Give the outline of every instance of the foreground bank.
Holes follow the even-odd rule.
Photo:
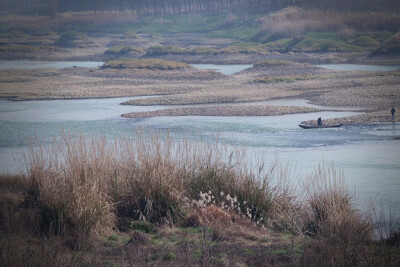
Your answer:
[[[331,166],[319,166],[303,186],[304,197],[297,195],[295,186],[287,181],[291,174],[286,166],[275,163],[268,169],[258,168],[256,173],[246,168],[244,152],[233,148],[190,141],[177,142],[154,133],[149,138],[138,132],[134,142],[124,138],[108,141],[102,137],[88,137],[63,133],[61,142],[50,148],[31,146],[26,158],[29,164],[25,176],[1,176],[0,182],[1,198],[1,261],[8,266],[19,265],[22,261],[63,265],[78,264],[104,266],[111,264],[122,265],[164,264],[169,265],[214,264],[223,266],[238,263],[249,265],[273,264],[278,265],[353,265],[380,264],[396,266],[398,262],[398,232],[387,232],[378,237],[373,234],[373,217],[355,208],[352,197],[345,187],[342,176]]]

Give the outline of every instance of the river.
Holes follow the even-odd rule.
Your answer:
[[[134,98],[111,98],[109,99],[59,100],[45,101],[24,101],[18,102],[0,101],[0,173],[15,173],[20,170],[16,158],[16,147],[25,147],[25,137],[37,134],[45,138],[56,135],[60,130],[78,131],[90,134],[102,133],[111,138],[118,134],[131,136],[136,128],[145,125],[153,130],[168,131],[175,136],[202,136],[204,140],[215,140],[218,133],[220,141],[246,148],[252,158],[264,158],[267,163],[272,161],[277,153],[282,162],[288,162],[293,170],[293,176],[296,180],[304,177],[321,163],[334,163],[336,167],[344,171],[349,189],[356,188],[358,195],[364,200],[359,203],[366,204],[366,199],[371,199],[384,206],[387,211],[390,206],[396,221],[400,221],[400,139],[400,124],[396,123],[377,124],[365,126],[349,126],[333,129],[304,130],[298,127],[299,122],[320,117],[325,119],[352,115],[357,113],[344,110],[268,117],[264,116],[256,117],[159,117],[143,119],[128,119],[120,117],[122,113],[146,111],[168,108],[168,106],[127,106],[118,104]],[[278,105],[293,105],[315,107],[303,99],[264,101],[263,104]]]

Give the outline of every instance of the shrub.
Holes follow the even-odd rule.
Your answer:
[[[131,46],[114,46],[110,48],[109,48],[104,52],[107,54],[123,54],[131,52],[144,53],[144,49],[139,47]]]
[[[73,46],[77,45],[74,43],[79,42],[86,41],[88,38],[87,34],[71,30],[72,31],[68,31],[62,34],[61,35],[59,38],[54,44],[58,46],[65,47]]]
[[[396,34],[384,42],[381,46],[376,49],[370,54],[375,55],[396,54],[400,54],[400,33],[398,33]]]
[[[20,30],[13,30],[11,31],[0,33],[0,37],[3,38],[26,38],[30,36],[24,32]]]
[[[173,46],[152,46],[146,49],[146,54],[149,55],[155,55],[172,54],[181,54],[185,53],[185,50],[181,48]]]
[[[373,228],[370,219],[363,217],[360,211],[355,208],[350,195],[345,187],[343,177],[340,173],[337,174],[333,166],[327,168],[320,166],[309,178],[308,193],[309,191],[308,204],[308,212],[309,216],[305,226],[306,233],[310,234],[316,238],[316,245],[320,247],[319,254],[326,262],[334,262],[338,265],[344,266],[357,265],[363,262],[366,248],[373,241]]]
[[[103,65],[103,68],[122,69],[139,69],[162,70],[169,70],[187,68],[192,68],[189,64],[178,62],[164,60],[158,59],[142,59],[144,60],[129,58],[119,58],[111,61],[107,62]]]
[[[153,233],[155,229],[155,228],[154,224],[148,222],[140,221],[133,221],[132,223],[131,221],[130,227],[131,229],[139,231],[146,233]]]
[[[92,151],[88,148],[98,151],[103,151],[102,142],[91,142],[80,137],[75,140],[71,135],[63,134],[63,143],[55,144],[44,152],[42,148],[34,147],[31,142],[29,154],[25,156],[30,167],[28,171],[28,177],[31,187],[30,191],[34,193],[40,210],[42,229],[49,234],[60,234],[70,237],[73,245],[78,247],[85,246],[90,236],[97,236],[108,232],[114,225],[113,207],[108,195],[102,186],[102,177],[98,176],[96,172],[100,167],[101,157],[106,155],[89,156]],[[83,163],[91,160],[90,166]],[[63,156],[62,160],[57,156]]]
[[[282,66],[284,66],[292,65],[297,64],[291,61],[283,60],[265,60],[257,62],[254,65],[254,67],[259,67]]]
[[[39,50],[39,48],[34,46],[18,45],[15,45],[11,46],[0,46],[0,52],[33,52]]]

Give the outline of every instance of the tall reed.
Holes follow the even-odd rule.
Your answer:
[[[324,262],[334,262],[338,265],[343,266],[352,266],[365,264],[365,260],[366,250],[373,240],[373,227],[370,217],[362,215],[360,211],[356,209],[352,199],[353,195],[349,193],[344,182],[344,178],[343,173],[337,171],[333,165],[327,167],[323,165],[319,165],[317,169],[311,174],[307,180],[307,186],[308,218],[305,225],[305,232],[315,237],[319,253],[317,257],[325,258]],[[315,249],[313,253],[315,257]]]
[[[355,245],[371,241],[371,229],[370,224],[353,205],[350,196],[340,182],[341,176],[336,174],[334,168],[319,167],[309,178],[309,195],[305,198],[300,198],[295,194],[292,174],[287,165],[283,165],[279,161],[273,162],[270,168],[264,168],[263,164],[256,169],[250,168],[246,151],[217,142],[210,142],[184,138],[176,140],[168,134],[163,134],[140,129],[131,137],[117,137],[110,141],[104,136],[91,136],[62,132],[52,145],[34,145],[32,141],[25,156],[30,197],[40,210],[42,229],[48,234],[60,234],[68,236],[79,246],[86,244],[90,237],[102,236],[126,220],[142,220],[158,224],[181,225],[186,223],[195,202],[203,204],[197,206],[212,205],[236,216],[241,216],[258,225],[299,234],[305,231],[320,240],[329,240],[335,244],[345,241]],[[351,252],[359,252],[359,247],[352,247]],[[208,202],[202,201],[205,196]],[[226,219],[230,216],[221,216]]]
[[[400,30],[400,18],[398,13],[378,12],[349,12],[329,11],[314,9],[304,9],[293,7],[289,7],[260,19],[259,20],[263,29],[271,34],[278,34],[282,37],[295,36],[303,34],[307,32],[335,32],[340,35],[352,34],[358,32],[364,33],[384,31],[396,32]]]

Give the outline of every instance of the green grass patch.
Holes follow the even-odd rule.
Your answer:
[[[400,44],[392,44],[388,45],[382,46],[375,50],[374,50],[372,54],[375,55],[393,54],[400,54]]]
[[[192,257],[198,259],[200,259],[202,256],[202,251],[199,249],[195,249],[192,254]]]
[[[117,266],[114,261],[110,260],[106,260],[102,263],[104,263],[104,266],[112,267]]]
[[[64,33],[59,37],[66,40],[82,40],[86,38],[87,38],[87,34],[81,32],[77,32],[77,31],[72,30]]]
[[[273,51],[286,52],[286,51],[290,46],[291,42],[293,42],[293,38],[285,38],[274,41],[273,41],[266,43],[265,47],[270,51]]]
[[[177,243],[179,241],[178,237],[174,236],[172,236],[171,238],[170,236],[169,242],[173,243]]]
[[[51,30],[47,29],[41,29],[31,33],[32,36],[52,36],[57,35],[57,33]]]
[[[263,60],[254,64],[254,67],[270,67],[283,66],[294,65],[295,63],[291,61],[283,60]]]
[[[359,46],[368,47],[374,46],[378,46],[380,43],[376,40],[369,36],[365,35],[361,35],[353,38],[349,38],[348,43]]]
[[[133,221],[130,225],[130,229],[140,231],[146,233],[154,233],[155,229],[155,228],[154,224],[148,222],[140,221]]]
[[[118,241],[119,240],[119,236],[117,234],[113,234],[109,236],[108,239],[110,241]]]
[[[213,54],[211,55],[220,54],[235,54],[239,53],[254,54],[263,54],[267,52],[264,46],[257,43],[251,42],[239,42],[232,45],[221,49],[217,49],[204,47],[186,49],[174,46],[152,46],[146,49],[146,55],[161,55],[170,54],[186,55],[190,55]]]
[[[395,35],[391,32],[383,31],[381,32],[377,32],[369,34],[370,37],[374,39],[380,43],[382,43],[387,40],[394,36]]]
[[[167,253],[163,255],[163,260],[170,261],[172,261],[176,259],[176,255],[172,252],[167,252]]]
[[[123,38],[131,38],[135,39],[140,38],[138,34],[137,36],[137,33],[131,31],[127,31],[129,32],[125,32],[123,35]]]
[[[272,253],[276,255],[281,255],[288,254],[289,252],[289,250],[287,249],[276,249],[278,250],[273,250]]]
[[[377,44],[379,42],[368,36],[361,36],[354,38],[348,39],[344,37],[339,36],[334,33],[320,32],[311,32],[302,36],[290,38],[284,38],[268,42],[264,45],[269,51],[290,52],[290,51],[297,52],[347,52],[360,51],[364,50],[366,46],[372,46]]]
[[[258,27],[243,25],[244,26],[240,26],[229,29],[223,30],[218,30],[208,34],[208,37],[217,38],[230,38],[240,40],[248,40],[252,38],[259,30],[259,28]]]
[[[267,53],[267,51],[264,46],[257,43],[251,42],[239,42],[228,47],[220,49],[219,52],[222,53],[227,53],[232,54],[236,53],[249,54],[263,54]]]
[[[20,30],[13,30],[9,31],[0,33],[0,38],[26,38],[30,36],[24,32]]]
[[[127,46],[117,45],[119,46],[114,46],[110,48],[108,48],[105,52],[105,54],[124,54],[129,52],[133,52],[144,53],[145,51],[144,49],[139,47],[133,46]]]
[[[187,50],[174,46],[152,46],[146,49],[146,54],[149,55],[155,55],[174,54],[185,54]]]
[[[398,33],[387,40],[380,46],[371,53],[372,55],[399,54],[400,54],[400,34]]]
[[[108,62],[103,65],[103,68],[122,69],[138,69],[161,70],[170,70],[188,68],[192,67],[188,64],[179,62],[163,60],[159,59],[142,59],[144,60],[129,58],[119,58]]]
[[[151,255],[150,258],[151,261],[157,261],[158,259],[158,255]]]
[[[68,31],[62,34],[61,35],[60,37],[54,44],[58,46],[70,46],[76,41],[82,41],[88,38],[87,34],[84,33],[71,30],[72,31]]]
[[[34,52],[39,50],[39,47],[32,46],[20,45],[14,45],[10,46],[0,46],[0,52]]]
[[[296,52],[345,52],[360,51],[364,49],[359,46],[350,44],[346,42],[344,38],[340,37],[333,33],[328,33],[312,32],[305,35],[304,37],[299,39],[297,43],[289,43],[288,51],[289,50]]]
[[[307,75],[298,75],[294,76],[271,76],[257,79],[253,80],[256,82],[267,83],[273,83],[288,82],[292,82],[304,80],[308,80],[312,79],[312,77]]]
[[[247,255],[255,255],[255,254],[251,249],[247,248],[244,250],[244,253]]]
[[[163,55],[168,54],[189,55],[210,54],[212,54],[224,53],[223,51],[210,48],[203,47],[187,49],[181,48],[174,46],[152,46],[146,49],[146,54],[149,55]]]
[[[178,230],[184,232],[193,234],[200,233],[201,233],[203,229],[200,227],[190,227],[188,228],[178,228]]]
[[[152,245],[156,245],[160,243],[160,240],[157,238],[152,238],[151,240],[150,238],[150,242]]]

